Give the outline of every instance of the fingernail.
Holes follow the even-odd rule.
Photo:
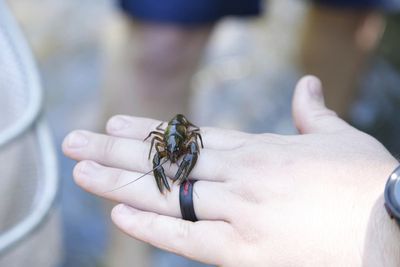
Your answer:
[[[118,116],[111,119],[109,125],[109,129],[113,131],[119,131],[128,127],[129,126],[129,122],[120,116]]]
[[[123,204],[120,204],[118,205],[114,208],[114,212],[119,213],[117,214],[127,215],[132,214],[136,211],[127,205]]]
[[[321,82],[316,78],[312,77],[310,77],[307,82],[308,92],[311,97],[318,101],[320,101],[323,99]]]
[[[68,138],[68,146],[71,148],[78,148],[86,146],[88,143],[88,139],[85,134],[84,134],[80,132],[72,132]]]

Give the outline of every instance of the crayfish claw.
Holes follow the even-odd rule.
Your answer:
[[[154,171],[155,177],[156,182],[159,190],[162,195],[164,192],[164,188],[166,188],[169,192],[170,190],[170,186],[166,177],[163,170],[161,171]]]
[[[168,182],[167,178],[165,174],[164,169],[160,164],[161,158],[163,157],[160,157],[160,153],[156,152],[153,158],[153,169],[154,167],[153,173],[159,190],[163,195],[164,191],[164,187],[165,188],[169,191],[170,191],[170,186]]]
[[[179,167],[177,172],[172,180],[174,182],[178,180],[179,180],[179,185],[184,179],[180,177],[184,177],[187,171],[187,167],[189,163],[187,162],[189,161],[185,160],[186,156],[185,157],[182,161],[182,162]]]
[[[185,154],[177,172],[173,180],[176,181],[178,180],[179,185],[180,184],[187,180],[190,173],[194,167],[197,161],[198,157],[198,147],[197,143],[193,141],[189,143],[190,150],[189,153]]]
[[[164,188],[162,180],[160,177],[155,176],[155,180],[157,184],[157,186],[161,194],[162,193],[163,195],[164,191]]]

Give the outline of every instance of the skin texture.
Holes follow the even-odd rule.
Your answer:
[[[204,145],[196,165],[191,174],[192,178],[199,180],[195,186],[194,207],[200,221],[193,223],[180,219],[180,215],[177,185],[171,185],[171,193],[162,196],[158,191],[154,178],[150,175],[117,191],[105,192],[131,181],[151,169],[151,163],[147,158],[149,143],[141,140],[158,125],[160,121],[124,116],[113,117],[107,124],[108,136],[84,131],[76,131],[67,136],[63,144],[64,154],[78,161],[74,171],[75,182],[87,191],[121,203],[113,209],[111,216],[115,224],[130,236],[166,250],[203,262],[223,266],[400,266],[400,232],[395,224],[384,211],[382,197],[384,186],[388,176],[398,163],[382,145],[372,137],[353,128],[325,107],[320,83],[317,78],[309,76],[301,79],[296,88],[293,100],[293,117],[300,134],[291,136],[268,134],[249,134],[235,131],[212,128],[201,128]],[[171,177],[175,174],[177,167],[166,164],[166,174]]]

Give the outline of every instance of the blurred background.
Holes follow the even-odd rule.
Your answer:
[[[117,2],[109,0],[43,0],[39,2],[30,0],[7,0],[35,55],[45,92],[45,113],[53,133],[60,165],[61,187],[59,206],[60,248],[47,246],[61,253],[50,253],[49,257],[56,257],[49,266],[75,267],[128,266],[204,266],[149,247],[122,234],[111,224],[109,212],[112,205],[84,192],[72,182],[72,169],[75,163],[62,155],[60,145],[67,132],[78,128],[103,132],[105,123],[109,116],[120,113],[152,117],[167,120],[179,112],[186,114],[194,124],[237,129],[256,133],[269,132],[284,134],[296,134],[291,117],[291,98],[295,83],[303,74],[310,73],[321,77],[327,97],[328,106],[357,127],[374,135],[395,155],[400,155],[400,118],[400,17],[395,5],[363,8],[353,8],[314,4],[308,1],[288,0],[273,0],[262,2],[261,15],[242,18],[229,16],[217,21],[180,27],[170,23],[152,23],[123,11]],[[46,242],[39,242],[45,250]]]

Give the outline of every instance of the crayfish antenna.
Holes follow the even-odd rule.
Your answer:
[[[155,167],[151,170],[145,173],[134,180],[131,181],[125,184],[115,188],[114,189],[103,192],[104,194],[112,192],[118,190],[135,182],[139,180],[152,172],[157,168],[161,166],[167,162],[168,160],[167,158],[166,160]]]

